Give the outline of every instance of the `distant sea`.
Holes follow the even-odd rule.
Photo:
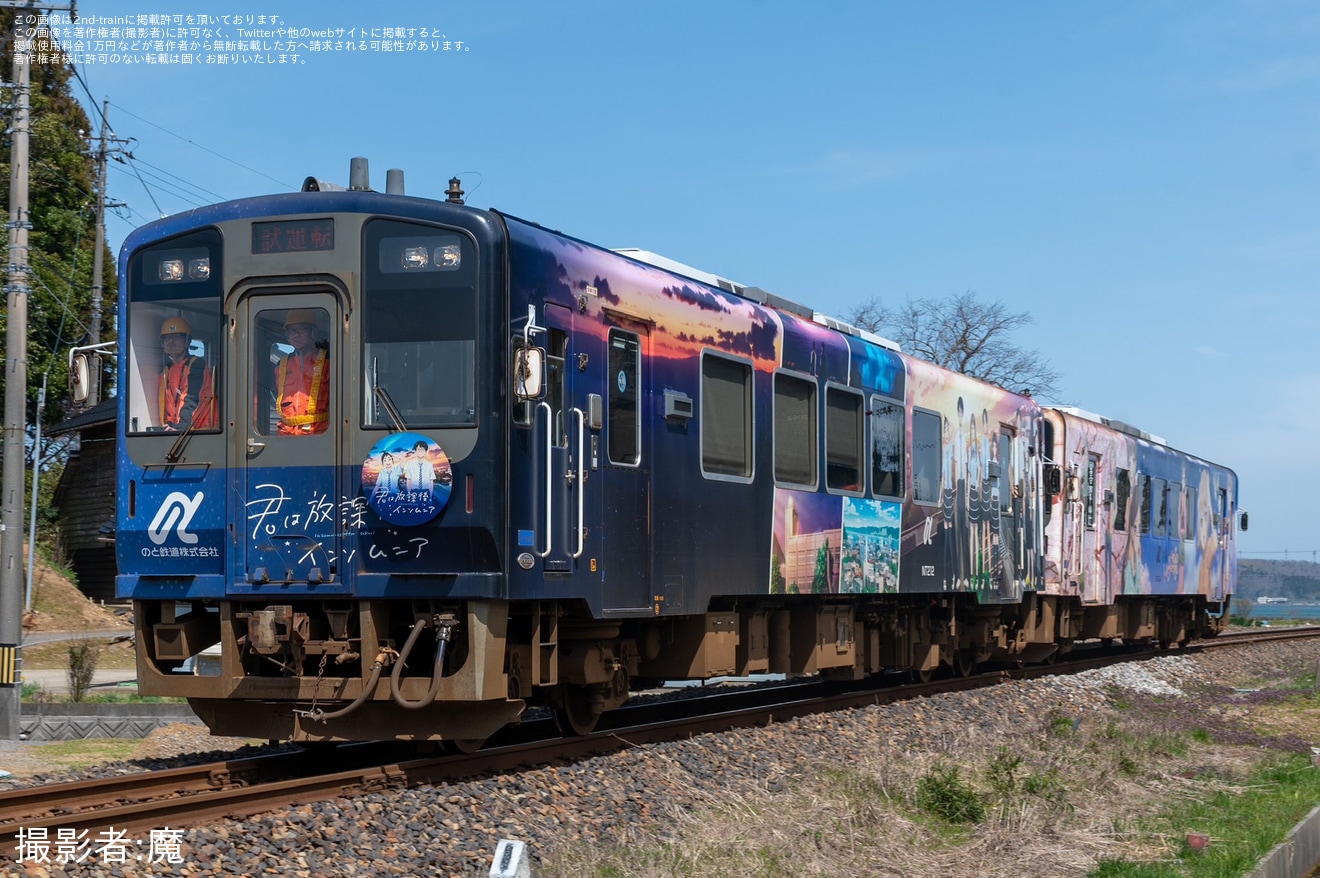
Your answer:
[[[1320,604],[1304,604],[1296,603],[1274,604],[1259,604],[1253,603],[1250,608],[1249,617],[1255,619],[1315,620],[1320,619]]]

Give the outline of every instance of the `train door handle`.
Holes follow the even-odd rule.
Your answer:
[[[254,455],[265,447],[266,443],[258,441],[251,437],[247,438],[247,444],[246,449],[249,456]]]

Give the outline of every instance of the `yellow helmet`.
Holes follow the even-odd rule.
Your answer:
[[[315,311],[311,309],[292,309],[287,314],[283,324],[286,329],[291,325],[300,324],[306,324],[317,325],[317,319]]]
[[[166,319],[161,327],[160,336],[171,334],[181,333],[191,335],[190,325],[183,317],[175,316]]]

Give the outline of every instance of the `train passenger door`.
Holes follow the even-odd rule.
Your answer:
[[[338,483],[344,370],[340,311],[337,297],[329,292],[265,295],[258,291],[243,296],[236,309],[237,332],[231,332],[238,401],[230,408],[235,414],[236,453],[234,521],[242,574],[230,585],[231,592],[251,593],[280,584],[305,584],[331,593],[344,588],[340,557],[339,499],[343,494]]]
[[[1103,562],[1109,555],[1104,537],[1108,530],[1104,510],[1100,508],[1100,492],[1103,482],[1100,456],[1094,453],[1087,453],[1082,476],[1082,553],[1078,560],[1083,575],[1082,596],[1084,603],[1107,602],[1106,584],[1107,574]]]
[[[1007,600],[1020,598],[1019,583],[1026,574],[1024,555],[1025,525],[1024,492],[1022,484],[1022,468],[1019,463],[1016,436],[1011,428],[1001,426],[998,438],[997,459],[1000,477],[996,480],[997,500],[998,562],[1000,595]]]
[[[648,448],[645,412],[645,356],[650,334],[646,327],[629,325],[609,329],[606,341],[604,449],[597,449],[593,443],[591,467],[593,477],[599,475],[601,504],[599,522],[606,611],[648,610],[652,602],[649,577],[651,552],[649,461],[644,450]]]

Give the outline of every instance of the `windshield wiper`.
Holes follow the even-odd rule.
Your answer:
[[[204,406],[214,405],[214,396],[202,401],[195,407],[190,418],[187,428],[180,433],[164,457],[168,463],[174,463],[179,460],[188,440],[195,431],[198,413],[204,410]]]
[[[375,394],[380,402],[382,407],[393,424],[395,431],[402,432],[406,432],[407,427],[402,416],[386,390],[383,386],[377,385],[374,389]]]

